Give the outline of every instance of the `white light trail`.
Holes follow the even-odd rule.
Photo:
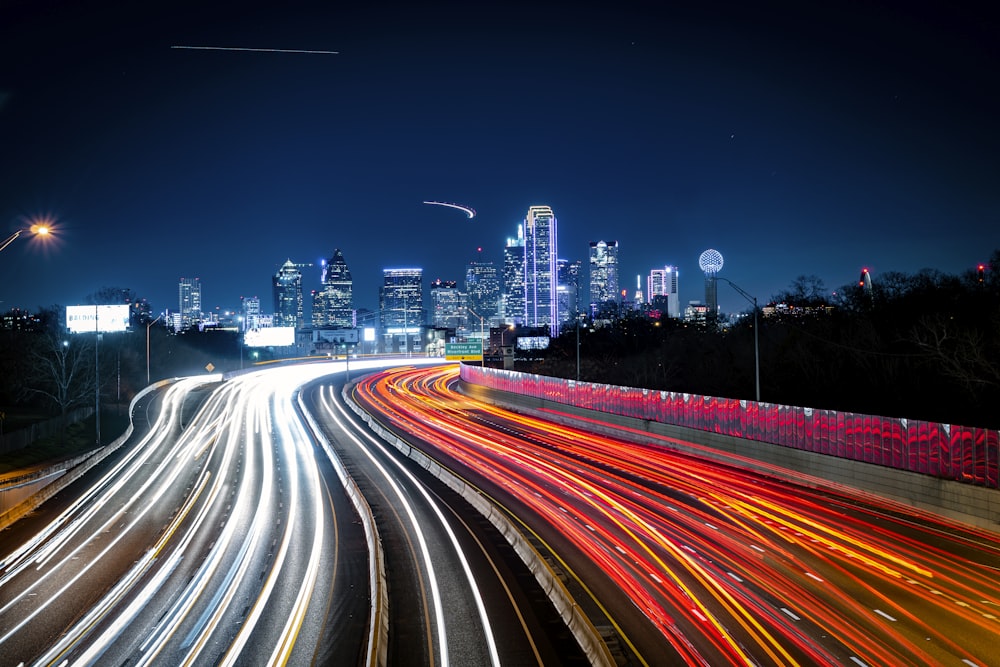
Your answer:
[[[469,219],[475,218],[476,212],[473,208],[459,204],[434,201],[425,201],[422,203],[429,205],[440,206],[452,208],[465,212]]]
[[[395,466],[399,474],[406,476],[421,495],[436,516],[442,528],[447,534],[457,557],[460,562],[478,611],[492,665],[497,667],[501,664],[495,638],[480,590],[477,585],[470,565],[451,527],[437,503],[432,498],[423,484],[394,456],[389,455],[389,459]],[[327,399],[324,406],[330,416],[380,471],[401,500],[417,531],[418,540],[425,552],[425,565],[429,570],[432,592],[435,602],[441,639],[442,665],[448,666],[447,646],[444,639],[444,619],[439,606],[440,602],[433,568],[426,550],[423,534],[420,530],[409,504],[394,480],[372,454],[354,435],[348,428],[349,418],[340,402]],[[364,436],[373,446],[386,453],[386,446],[369,432],[364,432]],[[341,418],[333,412],[334,405]]]
[[[228,51],[251,52],[280,53],[316,54],[325,55],[338,55],[339,51],[319,50],[293,49],[267,48],[239,47],[203,46],[179,45],[172,45],[170,49],[191,50]]]

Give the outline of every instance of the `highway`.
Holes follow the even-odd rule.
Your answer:
[[[471,507],[416,465],[371,434],[367,426],[344,405],[340,381],[324,380],[306,388],[303,402],[373,510],[384,552],[389,597],[387,665],[554,665],[575,660],[582,665],[582,655],[570,637],[561,642],[546,624],[560,621],[532,579],[520,563],[497,534],[489,529]]]
[[[1000,542],[998,536],[848,490],[820,491],[672,451],[668,437],[650,445],[595,434],[583,424],[577,427],[499,409],[456,393],[457,367],[445,367],[389,371],[363,379],[353,393],[355,399],[393,431],[486,494],[537,539],[564,570],[580,605],[598,622],[614,625],[629,664],[756,665],[829,664],[880,665],[1000,665]]]
[[[253,373],[220,383],[218,378],[177,380],[157,395],[155,409],[145,405],[141,413],[157,416],[103,473],[30,537],[15,546],[4,536],[0,566],[0,651],[6,664],[210,664],[363,662],[369,636],[370,597],[366,586],[354,587],[358,577],[367,582],[368,560],[366,537],[327,460],[319,455],[293,398],[300,384],[335,368],[314,366]],[[199,390],[208,395],[193,416],[183,406]]]
[[[3,664],[171,664],[496,665],[582,664],[582,655],[533,579],[497,535],[460,500],[387,449],[344,404],[341,395],[348,369],[342,361],[270,367],[230,378],[188,378],[170,382],[135,406],[132,437],[106,462],[0,536],[0,653]],[[354,374],[401,362],[377,360],[350,362]]]

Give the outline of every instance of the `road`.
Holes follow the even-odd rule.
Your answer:
[[[172,383],[138,405],[133,416],[135,434],[105,464],[0,536],[0,652],[4,664],[278,664],[521,665],[582,664],[582,654],[530,574],[498,535],[455,495],[402,460],[369,432],[367,425],[345,409],[340,395],[348,370],[345,363],[329,362],[271,368],[231,378],[187,378]],[[350,362],[354,374],[399,362]],[[360,512],[376,520],[365,521],[349,497],[348,488],[361,491]]]
[[[823,492],[673,451],[668,437],[650,445],[597,435],[582,424],[577,427],[511,412],[465,398],[453,389],[458,370],[450,366],[433,369],[398,370],[368,377],[355,389],[355,397],[394,431],[481,490],[529,530],[564,569],[581,604],[596,621],[614,625],[630,664],[734,664],[979,665],[1000,664],[1000,542],[998,536],[847,490]]]
[[[156,419],[123,448],[124,454],[85,489],[69,489],[62,496],[78,496],[31,537],[14,546],[4,536],[0,569],[0,651],[6,664],[216,664],[341,662],[361,663],[368,640],[369,597],[367,587],[355,588],[356,580],[368,581],[367,539],[326,458],[318,456],[293,398],[300,384],[332,369],[311,369],[276,369],[228,380],[184,379],[173,383],[157,397]],[[209,393],[193,417],[183,409],[193,392]]]
[[[343,384],[325,380],[304,390],[305,403],[373,510],[383,545],[390,600],[388,664],[531,665],[586,664],[582,653],[534,579],[497,531],[453,491],[370,432],[369,427],[347,408],[341,395]]]

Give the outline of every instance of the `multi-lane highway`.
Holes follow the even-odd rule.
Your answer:
[[[634,664],[738,664],[977,665],[1000,664],[1000,541],[996,536],[852,492],[821,492],[671,451],[668,442],[638,444],[471,401],[451,389],[458,376],[453,367],[389,372],[365,379],[355,391],[355,398],[400,435],[482,490],[538,537],[574,584],[580,603],[615,626]]]
[[[317,455],[292,395],[310,371],[277,369],[229,380],[181,379],[157,396],[156,417],[116,463],[31,538],[16,546],[2,541],[4,555],[0,572],[0,652],[6,664],[187,664],[309,663],[337,656],[352,664],[364,660],[370,604],[368,590],[353,588],[359,569],[367,581],[367,542],[353,510],[325,459]],[[188,424],[183,407],[193,391],[212,390]]]
[[[219,377],[180,379],[143,400],[133,414],[135,434],[104,467],[68,489],[0,537],[0,650],[3,664],[314,664],[537,665],[579,660],[581,654],[565,631],[550,625],[557,615],[506,545],[466,507],[460,513],[439,494],[448,492],[403,464],[345,407],[341,397],[346,365],[328,362],[272,368],[223,380]],[[393,362],[351,362],[353,373]]]
[[[406,367],[365,376],[343,397],[344,365],[331,362],[267,369],[232,378],[182,379],[149,396],[135,411],[136,433],[105,466],[0,536],[0,653],[4,664],[319,664],[533,665],[583,662],[582,655],[537,584],[494,526],[431,473],[440,464],[503,512],[574,597],[571,609],[608,638],[617,657],[634,665],[677,664],[1000,665],[1000,544],[996,536],[854,494],[816,491],[672,451],[667,440],[644,444],[595,434],[589,429],[498,409],[455,393],[456,366]],[[348,408],[348,399],[402,438],[389,448]],[[356,377],[386,363],[350,363]]]

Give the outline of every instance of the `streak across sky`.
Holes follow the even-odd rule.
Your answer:
[[[447,207],[459,210],[465,213],[470,220],[475,217],[476,213],[474,209],[470,207],[458,204],[445,202],[433,201],[425,201],[422,203],[429,205]]]
[[[222,51],[252,52],[279,53],[316,54],[329,55],[338,55],[339,51],[295,49],[270,48],[236,47],[214,46],[171,45],[170,49],[195,50]]]

